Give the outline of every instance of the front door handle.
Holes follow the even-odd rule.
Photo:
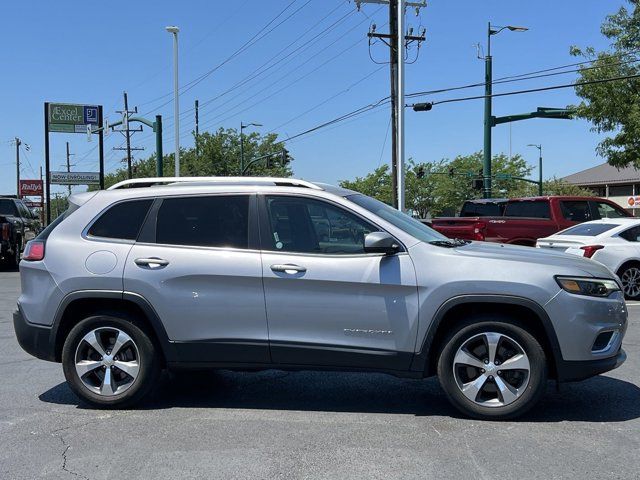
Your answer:
[[[137,264],[135,265],[151,268],[157,268],[167,266],[170,261],[155,257],[151,257],[149,258],[138,258],[133,261]]]
[[[277,272],[281,272],[286,273],[292,275],[298,273],[303,273],[307,270],[305,267],[293,264],[275,264],[270,267],[272,271]]]

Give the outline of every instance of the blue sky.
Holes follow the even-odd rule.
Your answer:
[[[111,121],[117,120],[124,90],[128,91],[130,106],[138,105],[141,113],[162,114],[165,125],[165,152],[173,151],[172,86],[172,39],[163,27],[172,24],[180,26],[180,82],[182,86],[222,62],[292,1],[283,0],[112,1],[108,4],[76,1],[4,2],[5,21],[0,59],[4,71],[0,82],[0,193],[15,193],[15,148],[8,142],[17,135],[32,148],[23,154],[22,178],[32,178],[44,162],[43,101],[102,104]],[[370,59],[366,36],[370,23],[376,23],[379,31],[387,31],[387,8],[375,4],[364,5],[361,12],[347,0],[297,0],[279,21],[298,9],[297,14],[181,96],[183,147],[192,145],[193,114],[187,112],[199,98],[201,128],[238,127],[241,121],[262,123],[261,132],[275,130],[285,138],[389,95],[389,66],[376,64]],[[526,2],[509,0],[431,0],[418,17],[409,12],[407,24],[428,29],[417,62],[407,67],[406,93],[483,82],[483,62],[476,58],[475,43],[485,42],[487,23],[525,25],[531,29],[523,33],[504,32],[493,38],[494,78],[519,74],[580,61],[568,54],[570,45],[607,47],[598,29],[604,17],[625,3],[620,0],[575,0]],[[294,174],[299,177],[331,183],[365,174],[389,159],[389,109],[385,107],[292,141],[288,147],[294,156]],[[565,175],[603,162],[593,151],[599,139],[582,120],[532,120],[494,128],[493,152],[520,153],[535,166],[538,152],[526,144],[543,143],[545,158],[545,177]],[[441,105],[426,113],[406,112],[406,155],[423,162],[482,150],[483,100]],[[562,107],[577,101],[571,88],[556,91],[499,98],[494,101],[494,115],[525,113],[539,106]],[[64,162],[65,142],[70,141],[76,170],[97,171],[97,141],[88,144],[86,135],[51,134],[52,169],[59,169]],[[566,83],[576,78],[573,74],[495,86],[494,92]],[[112,133],[105,141],[106,171],[119,167],[124,152],[112,151],[124,141],[121,135]],[[133,145],[147,148],[139,157],[154,153],[154,138],[149,130],[134,135]],[[277,60],[287,55],[281,62],[225,95],[219,95],[248,77],[273,56]],[[424,97],[429,101],[483,93],[479,88]],[[383,61],[389,57],[385,45],[377,44],[370,49],[374,60]],[[52,187],[52,191],[66,191],[61,187]]]

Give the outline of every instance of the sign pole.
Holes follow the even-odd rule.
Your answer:
[[[100,104],[98,107],[98,115],[99,139],[99,163],[100,185],[100,189],[104,191],[104,150],[103,125],[103,108]]]
[[[49,146],[49,102],[44,102],[44,116],[45,138],[45,176],[46,182],[45,181],[46,192],[45,194],[46,198],[46,224],[48,225],[51,219],[50,190],[50,169]]]

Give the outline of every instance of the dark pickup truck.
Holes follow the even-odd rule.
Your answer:
[[[20,260],[20,255],[26,242],[34,238],[40,228],[40,223],[36,215],[24,204],[22,200],[14,198],[0,197],[0,258],[7,267],[12,268],[16,268]]]
[[[447,237],[530,246],[535,246],[537,239],[545,237],[578,223],[604,218],[615,218],[632,216],[614,202],[602,198],[565,196],[545,196],[524,198],[472,200],[464,203],[459,217],[445,217],[435,218],[430,222],[433,228]]]

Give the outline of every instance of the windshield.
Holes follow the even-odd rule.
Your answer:
[[[0,199],[0,215],[17,216],[17,213],[14,201],[10,199]]]
[[[351,201],[392,224],[410,235],[423,242],[430,242],[438,240],[448,240],[447,238],[429,227],[409,216],[391,207],[384,203],[367,196],[360,194],[347,196],[346,198]]]

